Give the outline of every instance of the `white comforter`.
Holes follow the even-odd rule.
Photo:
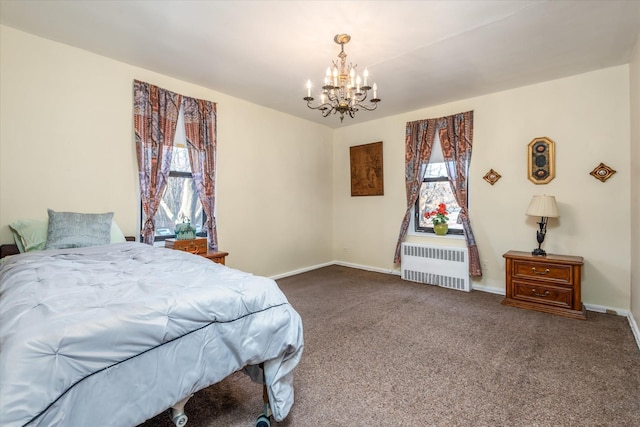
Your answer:
[[[56,250],[17,255],[5,260],[0,270],[0,421],[3,426],[85,426],[96,425],[134,426],[168,408],[185,397],[222,379],[241,368],[265,362],[265,376],[274,418],[279,421],[286,417],[293,402],[293,371],[303,352],[303,335],[301,319],[273,280],[228,268],[202,257],[179,251],[128,242],[91,248]],[[256,369],[247,369],[257,382]]]

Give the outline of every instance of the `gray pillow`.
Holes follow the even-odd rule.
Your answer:
[[[58,212],[48,209],[48,222],[47,241],[45,249],[58,249],[93,246],[109,244],[111,237],[111,229],[114,213],[89,214],[70,212]]]

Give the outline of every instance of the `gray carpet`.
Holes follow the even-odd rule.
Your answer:
[[[271,426],[596,426],[640,426],[640,354],[626,317],[589,312],[587,322],[501,305],[502,296],[479,292],[468,293],[404,281],[396,276],[333,266],[279,280],[279,285],[303,319],[305,335],[305,352],[295,374],[296,401],[287,419]],[[197,393],[187,404],[188,427],[252,426],[262,407],[261,386],[253,383],[243,373],[236,373],[222,382]],[[173,427],[166,413],[145,422],[144,427]]]

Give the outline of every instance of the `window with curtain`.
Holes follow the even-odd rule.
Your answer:
[[[421,168],[422,182],[413,212],[414,218],[414,231],[418,233],[434,233],[433,223],[424,216],[425,212],[431,212],[437,210],[439,204],[444,203],[447,209],[448,225],[449,229],[448,234],[455,234],[462,235],[464,231],[461,223],[458,223],[458,216],[461,210],[450,187],[445,163],[440,145],[439,137],[436,132],[430,158],[428,162],[423,164]]]
[[[469,169],[473,137],[473,110],[444,117],[407,122],[405,133],[405,169],[406,207],[394,253],[394,263],[401,263],[401,248],[409,229],[409,225],[416,214],[416,203],[420,207],[421,190],[424,183],[425,165],[436,163],[432,157],[436,136],[438,137],[450,188],[459,208],[456,221],[461,223],[462,228],[469,255],[469,274],[473,277],[482,277],[482,271],[479,254],[469,217],[468,196]]]
[[[197,236],[206,237],[206,230],[203,226],[206,218],[198,196],[191,168],[186,140],[184,118],[184,110],[181,106],[179,113],[175,135],[173,151],[170,170],[166,186],[163,193],[162,198],[155,215],[155,230],[154,241],[160,241],[175,237],[175,229],[177,224],[187,219],[196,229]],[[144,223],[144,214],[141,208],[141,216]]]
[[[215,178],[217,143],[217,121],[216,104],[210,101],[187,97],[139,80],[134,80],[133,88],[135,145],[139,176],[142,218],[141,241],[151,245],[158,239],[164,239],[185,217],[189,217],[192,225],[198,225],[198,199],[202,207],[202,216],[201,229],[206,229],[208,249],[218,250],[215,211]],[[180,151],[185,147],[191,170],[187,170],[187,163]],[[176,144],[180,146],[174,162],[173,151]],[[161,226],[156,226],[156,215],[160,215]],[[170,177],[174,184],[165,192]],[[199,195],[197,200],[193,193]],[[161,203],[164,208],[159,210]],[[180,133],[176,138],[178,128]],[[156,229],[161,229],[157,235]]]

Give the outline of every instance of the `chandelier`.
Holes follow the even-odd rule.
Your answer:
[[[347,55],[344,51],[344,45],[350,41],[351,37],[347,34],[339,34],[334,37],[334,41],[341,46],[341,51],[338,55],[338,60],[332,61],[333,67],[327,68],[319,103],[311,104],[315,99],[311,95],[311,81],[307,80],[307,96],[303,98],[310,109],[320,110],[324,118],[330,114],[340,113],[341,123],[346,113],[352,118],[360,108],[369,111],[375,110],[380,100],[377,96],[377,86],[374,82],[373,87],[368,85],[368,72],[365,68],[363,75],[363,81],[356,72],[357,65],[346,64]],[[367,100],[369,90],[373,91],[371,99]]]

